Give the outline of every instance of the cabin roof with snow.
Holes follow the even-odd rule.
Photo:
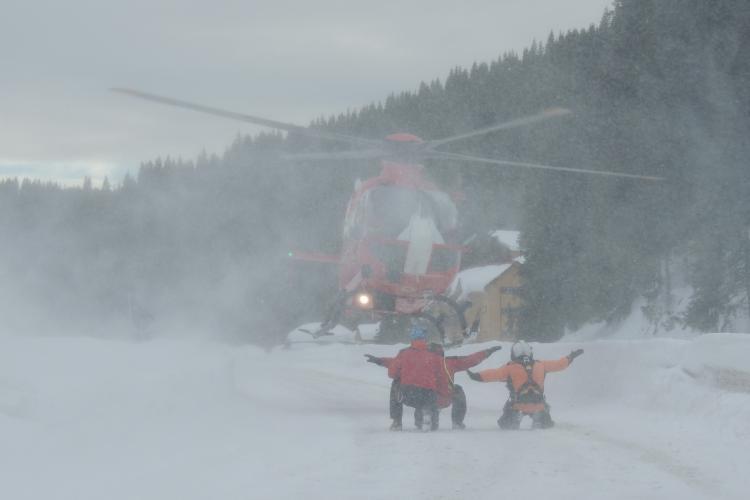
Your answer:
[[[520,245],[519,241],[520,233],[519,231],[507,230],[497,230],[491,232],[490,236],[494,238],[497,242],[506,247],[510,250],[514,252],[520,252]]]
[[[474,292],[483,292],[487,286],[501,276],[512,267],[514,263],[522,264],[521,257],[511,262],[504,264],[484,266],[480,267],[465,269],[457,274],[448,290],[448,295],[453,296],[457,294],[456,300],[460,301],[466,299],[468,295]]]

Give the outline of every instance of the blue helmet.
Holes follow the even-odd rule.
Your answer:
[[[427,335],[426,329],[421,326],[416,325],[411,328],[410,335],[410,340],[422,340],[426,339]]]

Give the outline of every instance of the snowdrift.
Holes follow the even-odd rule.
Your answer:
[[[500,496],[554,494],[556,498],[719,498],[745,498],[749,486],[746,472],[750,435],[750,336],[715,334],[688,340],[661,339],[576,342],[535,345],[537,358],[556,358],[582,346],[586,351],[567,371],[548,375],[547,394],[557,426],[549,431],[500,432],[495,422],[507,393],[502,384],[475,384],[464,374],[456,375],[469,397],[468,431],[451,431],[446,411],[438,433],[388,433],[387,400],[389,383],[383,368],[365,363],[362,354],[393,355],[399,347],[303,343],[268,353],[260,349],[205,342],[154,341],[138,344],[77,338],[0,338],[0,468],[3,472],[3,497],[18,499],[126,499],[369,498],[449,498],[494,499]],[[507,361],[509,345],[477,368],[490,368]],[[453,353],[471,353],[487,345],[467,345]]]

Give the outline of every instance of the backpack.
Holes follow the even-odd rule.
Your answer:
[[[522,364],[527,376],[527,380],[519,387],[517,391],[514,388],[510,379],[507,382],[511,397],[512,403],[531,404],[545,403],[544,394],[542,388],[533,380],[532,375],[533,368],[535,361],[528,364]]]

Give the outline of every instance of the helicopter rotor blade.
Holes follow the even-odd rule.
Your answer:
[[[387,155],[386,151],[378,149],[360,150],[353,151],[331,152],[328,153],[324,152],[317,153],[313,152],[308,153],[288,154],[281,155],[282,160],[299,161],[336,160],[361,160],[380,159]]]
[[[556,107],[547,109],[537,114],[515,119],[465,133],[427,142],[426,149],[431,150],[448,143],[497,131],[511,129],[529,125],[547,120],[572,114],[571,111],[565,108]]]
[[[434,159],[451,160],[490,164],[504,166],[517,167],[546,170],[598,175],[627,178],[639,179],[653,181],[662,181],[666,179],[660,177],[632,174],[610,171],[583,169],[545,165],[541,164],[491,159],[461,154],[438,152],[432,152],[427,158]]]
[[[111,91],[150,101],[221,117],[245,122],[316,138],[321,139],[346,142],[357,145],[382,146],[382,141],[320,131],[309,128],[241,113],[234,112],[181,100],[127,88],[110,88]]]

